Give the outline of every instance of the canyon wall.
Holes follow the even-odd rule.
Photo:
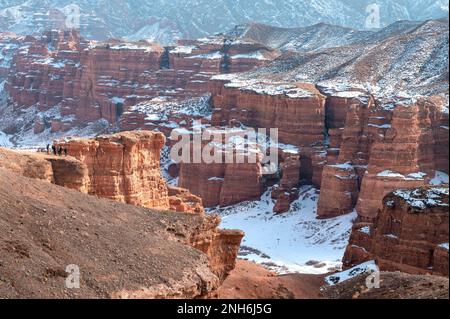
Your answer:
[[[183,151],[190,151],[189,156],[184,156],[178,165],[179,169],[178,176],[179,176],[178,185],[189,190],[203,199],[203,203],[207,207],[232,205],[248,200],[257,200],[261,196],[263,189],[262,155],[259,149],[254,145],[247,145],[243,137],[247,133],[243,130],[235,129],[230,131],[217,129],[208,129],[197,132],[184,130],[174,130],[174,133],[180,132],[184,139],[189,138],[189,141]],[[194,152],[204,154],[208,151],[212,156],[210,161],[202,157],[198,161],[194,160]],[[199,146],[195,145],[193,141],[202,139],[202,135],[211,137],[211,140],[203,140]],[[171,140],[172,145],[179,142]],[[232,140],[238,141],[235,145]]]
[[[201,198],[193,195],[185,189],[168,187],[160,172],[160,154],[166,140],[164,134],[148,131],[137,131],[133,132],[123,132],[112,135],[100,136],[94,139],[70,139],[56,143],[57,147],[61,146],[67,150],[69,156],[78,160],[86,169],[83,179],[87,179],[85,190],[89,194],[122,202],[129,204],[163,210],[171,210],[203,215],[204,211]],[[74,170],[64,170],[69,175],[66,179],[75,179]]]
[[[115,39],[104,43],[84,41],[76,31],[49,31],[38,37],[26,37],[20,41],[21,48],[13,56],[5,88],[10,97],[9,103],[17,109],[25,109],[36,107],[41,112],[35,122],[35,133],[41,133],[47,129],[53,132],[64,131],[103,119],[113,126],[123,130],[144,129],[146,124],[150,124],[155,121],[144,114],[141,124],[133,120],[143,115],[139,108],[132,108],[137,104],[154,99],[179,101],[204,95],[208,92],[208,80],[212,75],[236,70],[246,71],[269,62],[280,54],[276,51],[252,42],[231,41],[221,37],[191,41],[181,41],[178,46],[164,47],[144,41],[134,42],[123,42]],[[129,116],[122,117],[127,111]]]
[[[448,174],[448,135],[444,137],[448,132],[448,113],[443,112],[443,100],[431,98],[425,98],[416,102],[397,106],[393,111],[392,122],[388,125],[383,140],[375,142],[372,148],[368,167],[362,182],[361,191],[356,208],[361,218],[368,220],[375,218],[378,210],[382,207],[381,199],[388,193],[397,188],[408,188],[426,184],[433,179],[437,171],[441,170]],[[447,167],[441,164],[446,161]],[[445,127],[442,123],[447,123]]]
[[[234,78],[235,75],[213,76],[209,89],[213,96],[212,102],[214,109],[211,123],[216,126],[227,125],[231,122],[237,122],[255,128],[279,128],[279,142],[308,148],[319,141],[323,141],[325,125],[325,98],[313,85],[307,84],[266,83],[262,82],[244,81]]]
[[[299,160],[294,163],[280,165],[280,171],[292,169],[299,171],[300,178],[288,187],[276,187],[272,195],[278,201],[275,211],[282,212],[288,210],[290,201],[295,200],[295,187],[302,183],[311,183],[321,189],[318,210],[318,218],[328,218],[349,213],[356,209],[360,219],[369,221],[375,218],[385,195],[397,188],[421,186],[431,183],[437,175],[448,175],[448,111],[442,98],[434,97],[377,99],[371,94],[361,89],[322,83],[316,87],[306,84],[273,82],[235,74],[214,76],[210,82],[213,110],[211,123],[216,126],[229,127],[242,125],[255,128],[279,128],[279,143],[298,147]]]
[[[440,275],[448,276],[449,272],[448,265],[449,216],[448,195],[448,185],[444,186],[426,187],[407,189],[400,189],[390,193],[384,198],[382,207],[374,223],[361,222],[355,223],[349,243],[343,260],[345,267],[351,267],[369,260],[375,260],[381,270],[396,271],[418,274],[430,273]]]
[[[245,126],[257,129],[261,128],[266,129],[269,136],[271,128],[278,128],[277,144],[273,147],[278,148],[280,164],[279,171],[281,176],[280,183],[273,191],[272,197],[277,200],[275,212],[280,213],[289,210],[291,202],[297,198],[300,180],[320,187],[323,166],[325,165],[326,147],[324,142],[326,129],[325,120],[325,105],[326,99],[314,85],[303,83],[283,83],[248,79],[244,81],[235,74],[214,76],[210,82],[209,89],[212,95],[212,101],[213,111],[211,124],[217,126]]]
[[[68,149],[68,155],[80,160],[87,168],[87,175],[89,179],[88,188],[88,193],[94,195],[134,205],[149,207],[165,210],[169,208],[168,193],[166,184],[160,173],[160,152],[165,143],[165,138],[161,133],[143,132],[125,132],[114,135],[100,136],[92,140],[74,139],[57,145]],[[71,174],[71,170],[66,173]]]

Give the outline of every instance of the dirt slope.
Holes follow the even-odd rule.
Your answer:
[[[0,298],[99,298],[122,297],[194,297],[207,294],[219,285],[217,277],[211,272],[205,255],[184,243],[202,223],[203,218],[173,213],[162,213],[89,196],[42,181],[23,177],[4,169],[0,169]],[[66,266],[72,264],[79,265],[81,273],[81,289],[65,289]],[[172,233],[170,229],[177,229],[177,234]]]

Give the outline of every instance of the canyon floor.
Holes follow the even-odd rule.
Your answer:
[[[320,293],[320,288],[324,283],[324,275],[296,274],[278,275],[252,262],[242,260],[238,260],[236,267],[217,292],[217,297],[223,299],[314,299],[321,298]]]
[[[353,213],[326,220],[320,220],[316,218],[319,191],[311,186],[303,186],[300,190],[300,197],[292,205],[290,210],[286,213],[277,215],[272,212],[276,201],[270,197],[271,189],[267,190],[258,201],[250,201],[227,207],[211,209],[212,212],[219,214],[222,218],[221,227],[227,229],[242,229],[246,234],[241,245],[240,258],[255,262],[279,274],[299,273],[310,274],[326,274],[340,269],[344,253],[350,234],[353,220],[357,215]]]

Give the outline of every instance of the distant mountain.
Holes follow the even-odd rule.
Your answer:
[[[373,4],[374,0],[215,0],[91,0],[0,0],[0,31],[11,31],[22,34],[40,32],[44,29],[61,26],[65,20],[57,13],[72,4],[77,4],[81,9],[81,29],[84,36],[94,39],[102,39],[110,37],[124,37],[132,39],[145,38],[167,44],[179,38],[196,38],[230,29],[237,25],[253,22],[263,23],[281,27],[299,27],[322,23],[334,24],[356,29],[364,29],[368,18],[372,17],[369,5]],[[423,20],[448,16],[448,0],[378,0],[380,28],[400,20]]]
[[[322,24],[300,29],[283,29],[257,25],[247,26],[234,34],[239,37],[250,38],[275,47],[294,49],[286,52],[268,66],[240,76],[242,77],[271,79],[275,81],[306,81],[315,83],[322,82],[328,85],[343,85],[364,87],[380,96],[390,96],[402,94],[413,95],[443,95],[448,97],[449,22],[447,18],[438,20],[431,20],[419,23],[405,21],[396,23],[378,31],[359,31]]]
[[[296,28],[283,28],[255,23],[237,26],[230,31],[225,33],[227,36],[256,41],[269,47],[280,49],[284,51],[310,52],[322,50],[328,48],[359,43],[372,43],[382,41],[394,35],[404,33],[417,27],[423,23],[418,21],[398,21],[387,27],[377,30],[360,30],[323,23],[316,24],[311,26]]]

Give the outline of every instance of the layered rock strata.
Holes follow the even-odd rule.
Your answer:
[[[229,130],[213,129],[207,129],[199,132],[182,130],[179,132],[192,141],[196,139],[193,135],[203,135],[224,137],[219,141],[215,138],[211,140],[204,140],[199,146],[195,146],[193,142],[189,142],[186,149],[192,151],[190,155],[181,159],[179,166],[179,186],[188,189],[194,194],[202,198],[205,207],[219,206],[227,206],[249,200],[256,200],[261,196],[263,188],[262,154],[256,144],[249,144],[244,140],[240,140],[235,144],[227,139],[236,140],[241,136],[245,134],[245,130],[232,130],[231,135]],[[207,152],[211,155],[212,162],[202,157],[198,161],[194,160],[194,151],[198,156]]]
[[[227,125],[231,122],[239,122],[253,128],[279,128],[279,142],[307,148],[319,141],[323,141],[325,125],[325,98],[313,85],[307,84],[266,83],[258,81],[241,81],[233,75],[213,76],[209,89],[213,96],[213,102],[214,112],[212,118],[212,124],[218,126]]]
[[[169,208],[168,193],[166,184],[160,173],[160,152],[165,143],[165,138],[163,134],[144,131],[138,132],[124,132],[113,135],[100,136],[92,140],[74,139],[56,145],[68,149],[68,155],[77,159],[86,166],[89,180],[88,193],[94,195],[134,205],[149,207],[165,210]],[[71,170],[66,173],[71,174]]]
[[[38,37],[26,37],[20,41],[21,48],[13,56],[7,81],[5,87],[10,97],[10,104],[17,109],[28,109],[35,106],[40,111],[49,111],[50,119],[42,117],[35,120],[35,133],[40,133],[49,128],[52,132],[65,131],[102,119],[107,121],[111,126],[119,127],[123,130],[139,127],[145,130],[145,125],[153,123],[154,119],[144,116],[141,124],[137,125],[132,119],[142,116],[140,109],[132,107],[157,97],[177,101],[204,95],[208,92],[208,80],[212,75],[235,70],[246,71],[269,62],[280,53],[253,42],[230,41],[222,37],[192,41],[180,41],[178,46],[166,48],[146,41],[130,42],[112,40],[102,43],[84,41],[76,31],[49,31]],[[126,117],[122,117],[125,111],[131,113]]]
[[[383,207],[380,211],[374,223],[359,222],[354,225],[350,241],[343,260],[346,267],[352,267],[365,261],[376,260],[381,270],[393,271],[397,270],[408,273],[423,274],[427,273],[448,276],[449,205],[448,200],[448,185],[440,186],[415,188],[409,189],[399,189],[387,195],[383,201]]]
[[[382,139],[374,142],[370,152],[370,157],[367,169],[362,180],[361,190],[356,208],[361,218],[367,220],[375,218],[378,210],[382,208],[382,198],[387,194],[397,188],[406,188],[426,185],[435,175],[437,171],[441,170],[448,174],[448,160],[443,158],[445,156],[444,147],[448,148],[448,136],[442,137],[446,127],[441,124],[444,122],[448,123],[448,113],[443,112],[443,105],[441,99],[425,98],[414,102],[397,104],[393,111],[391,123],[383,125],[384,134]],[[443,168],[442,163],[446,161],[447,167]]]

